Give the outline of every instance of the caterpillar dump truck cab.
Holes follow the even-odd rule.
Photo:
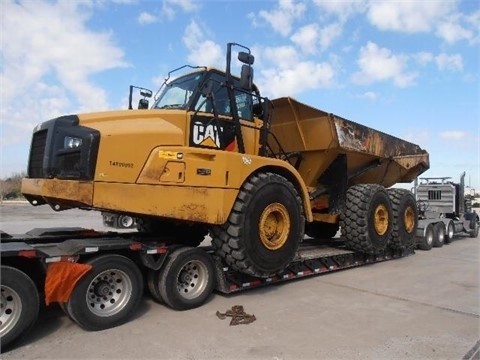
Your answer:
[[[209,232],[217,254],[236,270],[253,276],[266,277],[283,269],[293,259],[305,232],[316,239],[333,237],[340,226],[349,248],[367,253],[382,252],[387,246],[406,247],[413,245],[417,218],[415,199],[410,193],[384,189],[398,182],[410,182],[429,167],[428,153],[416,145],[287,98],[269,100],[261,96],[252,79],[254,58],[249,49],[231,42],[227,47],[226,69],[198,68],[172,80],[168,77],[153,105],[148,109],[149,90],[139,88],[143,97],[137,109],[65,116],[42,123],[34,129],[27,176],[22,183],[22,193],[34,205],[48,204],[58,211],[74,207],[126,214],[136,217],[139,230],[170,236],[180,243],[197,246]],[[242,64],[240,76],[231,75],[232,50],[239,47],[238,60]]]

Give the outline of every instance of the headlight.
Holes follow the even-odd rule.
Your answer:
[[[80,138],[66,136],[64,140],[64,149],[76,149],[81,147],[82,143],[82,139]]]

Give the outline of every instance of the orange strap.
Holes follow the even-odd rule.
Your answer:
[[[57,302],[64,303],[68,301],[71,293],[78,282],[92,267],[92,265],[67,262],[57,262],[49,264],[45,282],[45,301],[47,306],[53,302]]]

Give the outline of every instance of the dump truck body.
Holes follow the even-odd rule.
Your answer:
[[[271,126],[271,130],[286,153],[300,152],[302,159],[298,170],[308,187],[318,187],[319,180],[329,167],[339,155],[346,155],[348,185],[367,183],[374,183],[389,187],[397,183],[411,182],[429,167],[428,153],[417,145],[348,120],[301,103],[291,98],[281,98],[272,100],[274,107],[274,115]]]

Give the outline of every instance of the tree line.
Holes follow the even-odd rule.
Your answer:
[[[9,177],[5,179],[0,179],[0,200],[24,199],[21,191],[21,184],[22,178],[26,176],[25,172],[20,173],[16,173]]]

